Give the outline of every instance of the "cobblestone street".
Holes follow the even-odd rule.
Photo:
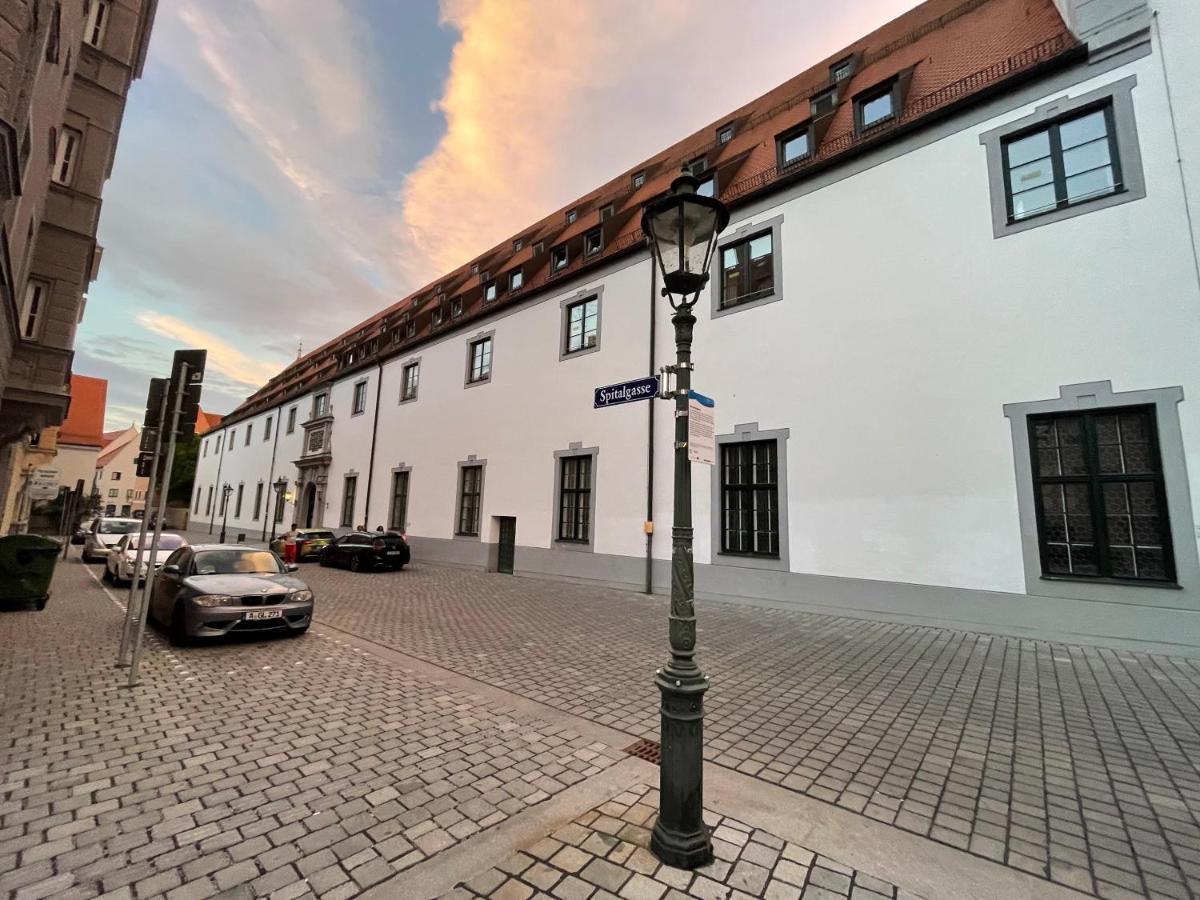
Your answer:
[[[392,575],[358,575],[305,564],[301,573],[318,594],[318,621],[308,636],[174,650],[151,630],[141,687],[129,692],[113,662],[122,610],[74,557],[61,565],[48,609],[0,613],[0,897],[237,897],[463,896],[868,898],[925,895],[739,815],[720,815],[716,862],[695,878],[654,865],[644,849],[654,795],[648,775],[532,827],[491,863],[474,842],[497,835],[633,763],[619,751],[635,738],[657,736],[653,665],[665,659],[666,600],[621,591],[419,565]],[[890,834],[988,865],[987,860],[1101,897],[1195,897],[1200,889],[1200,719],[1197,662],[707,601],[700,605],[700,661],[712,678],[706,724],[708,760],[763,790],[831,806]],[[435,893],[406,893],[404,877],[440,868],[454,875]]]
[[[703,601],[698,604],[700,663],[713,682],[705,701],[708,760],[1068,886],[1107,897],[1200,895],[1200,664],[1192,660]],[[657,735],[657,697],[652,687],[653,666],[665,660],[666,599],[588,586],[419,566],[409,571],[348,581],[341,573],[306,567],[322,598],[320,620],[510,691],[641,737]]]

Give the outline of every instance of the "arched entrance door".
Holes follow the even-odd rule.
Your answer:
[[[316,502],[316,488],[314,483],[310,482],[305,486],[304,492],[303,505],[303,527],[310,528],[315,526],[314,522]]]

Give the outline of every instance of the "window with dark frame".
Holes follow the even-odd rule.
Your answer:
[[[544,251],[544,241],[539,241],[534,244],[532,252],[534,256],[541,255]]]
[[[234,517],[235,519],[240,518],[244,494],[244,484],[239,484],[237,489],[235,506]]]
[[[404,366],[402,374],[402,382],[401,401],[407,401],[416,399],[419,385],[419,362],[413,362]]]
[[[486,337],[470,343],[470,369],[468,379],[470,383],[486,381],[490,378],[492,355],[492,337]]]
[[[808,157],[811,153],[811,129],[807,123],[781,135],[777,140],[778,164],[780,168],[784,168],[800,160]]]
[[[252,521],[258,521],[262,511],[263,490],[264,486],[262,482],[257,482],[253,510]]]
[[[552,248],[551,253],[551,271],[556,272],[566,268],[569,259],[567,246],[564,244]]]
[[[273,417],[269,417],[265,420],[264,437],[263,439],[265,443],[270,440],[272,432],[273,422]]]
[[[406,521],[409,475],[408,471],[393,472],[391,504],[389,514],[389,528],[403,532],[406,526]]]
[[[721,449],[721,553],[773,558],[780,557],[779,532],[777,446],[774,440],[722,444]]]
[[[356,415],[365,412],[367,397],[367,381],[360,381],[355,384],[353,389],[352,408],[352,415]]]
[[[767,231],[721,247],[721,286],[720,305],[722,309],[739,305],[770,295],[774,289],[774,267],[772,231]]]
[[[252,435],[252,431],[253,423],[248,423],[246,427],[245,437],[244,442],[244,446],[249,446],[251,442]]]
[[[523,239],[517,239],[513,241],[512,248],[514,252],[519,252],[523,247]]]
[[[644,171],[634,173],[631,177],[631,187],[635,190],[641,188],[645,183],[646,177]]]
[[[695,177],[699,178],[702,173],[708,169],[706,156],[700,156],[689,161],[686,166],[687,173]]]
[[[84,41],[94,47],[99,48],[101,44],[107,27],[109,7],[109,0],[95,0],[89,9],[84,31]]]
[[[857,124],[860,130],[867,129],[894,118],[896,113],[895,104],[895,85],[889,84],[857,99],[856,103],[857,117]]]
[[[594,296],[569,305],[566,312],[567,321],[565,353],[570,354],[595,347],[598,340],[599,298]]]
[[[603,233],[602,228],[597,227],[585,233],[584,240],[584,256],[589,257],[599,254],[603,248]]]
[[[600,218],[602,222],[612,217],[614,213],[614,205],[610,203],[602,207],[600,211]]]
[[[729,124],[717,130],[717,142],[719,145],[723,145],[729,142],[732,138],[734,134],[734,128],[733,124]]]
[[[831,66],[831,77],[836,83],[847,79],[853,74],[853,58],[849,58]]]
[[[482,465],[461,466],[458,521],[456,534],[464,536],[478,536],[480,520],[482,481]]]
[[[1146,582],[1174,582],[1175,570],[1154,409],[1153,405],[1028,417],[1041,567],[1044,576]]]
[[[716,178],[715,173],[701,180],[696,189],[696,194],[702,196],[710,197],[711,198],[716,197]]]
[[[357,475],[347,475],[344,480],[344,489],[340,523],[341,527],[354,527],[353,521],[355,509]]]
[[[456,297],[451,300],[450,307],[450,315],[456,318],[462,315],[463,311],[463,301],[461,297]]]
[[[558,541],[585,543],[589,542],[592,511],[591,484],[592,457],[588,455],[562,457],[560,471],[560,492],[558,534]]]
[[[510,282],[510,292],[514,292],[521,289],[523,285],[523,272],[519,269],[511,273]]]
[[[19,326],[19,338],[27,340],[34,340],[38,337],[45,310],[46,302],[49,292],[49,283],[30,278],[27,282],[25,296],[20,313]]]
[[[485,285],[483,296],[483,303],[489,303],[495,301],[498,295],[498,287],[496,282],[492,281]]]
[[[1112,194],[1123,190],[1120,161],[1113,118],[1112,103],[1104,105],[1005,140],[1002,145],[1006,198],[1009,221],[1014,222]]]
[[[288,434],[294,433],[296,423],[297,411],[297,407],[291,407],[288,412],[286,432]]]
[[[573,224],[577,219],[577,210],[573,209],[566,213],[566,220],[567,224]]]
[[[829,89],[814,96],[810,99],[810,111],[812,116],[816,117],[830,112],[835,108],[837,100],[837,93],[836,89]]]

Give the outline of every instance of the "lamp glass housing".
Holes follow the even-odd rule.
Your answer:
[[[644,233],[650,238],[652,253],[660,270],[666,292],[679,295],[694,294],[703,288],[708,278],[708,269],[718,236],[728,222],[728,212],[720,201],[695,193],[699,182],[691,175],[682,175],[672,183],[670,194],[648,205],[643,214],[642,225]]]

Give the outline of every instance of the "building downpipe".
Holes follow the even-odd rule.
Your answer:
[[[655,439],[655,397],[648,404],[647,477],[647,498],[645,527],[646,535],[645,583],[644,593],[653,594],[653,563],[652,554],[654,511],[654,461]],[[650,319],[648,373],[654,376],[655,370],[656,313],[657,305],[657,268],[651,255]]]
[[[381,360],[377,366],[377,392],[374,413],[367,475],[366,496],[363,519],[364,530],[370,530],[369,515],[373,481],[374,466],[378,425],[381,400],[383,362]]]

